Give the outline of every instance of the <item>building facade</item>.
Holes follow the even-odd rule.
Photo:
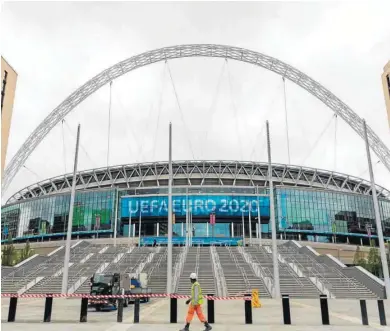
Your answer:
[[[196,237],[235,238],[245,236],[256,237],[260,231],[263,237],[271,237],[269,184],[267,172],[268,164],[261,163],[231,161],[187,161],[173,163],[173,190],[174,236],[179,238],[185,236],[187,230],[192,231]],[[336,236],[339,242],[369,243],[369,238],[376,238],[376,229],[370,183],[362,179],[323,170],[275,164],[271,167],[275,189],[275,210],[278,234],[284,238],[332,242]],[[74,237],[112,237],[116,228],[118,236],[164,237],[167,233],[168,203],[168,163],[148,163],[89,170],[78,173],[72,227]],[[2,207],[1,230],[4,239],[9,233],[18,241],[60,239],[64,237],[67,229],[70,201],[71,175],[65,175],[35,184],[17,193]],[[390,238],[390,192],[383,187],[377,186],[382,224],[385,237]],[[193,229],[186,229],[186,220],[190,216],[193,221]],[[211,215],[215,215],[215,225],[213,219]]]
[[[17,74],[14,70],[2,56],[1,58],[1,78],[2,82],[1,91],[1,178],[3,175],[5,161],[7,153],[8,141],[10,131],[12,116],[15,95],[17,79]]]
[[[384,93],[386,107],[387,111],[389,126],[390,128],[390,61],[389,61],[384,68],[384,71],[382,75],[382,81]]]

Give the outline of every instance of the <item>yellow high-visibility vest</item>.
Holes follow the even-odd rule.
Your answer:
[[[192,297],[191,304],[194,306],[203,304],[203,299],[202,290],[200,286],[199,282],[196,282],[192,284],[191,293],[191,299]],[[197,297],[195,297],[195,287],[198,286],[199,292]]]

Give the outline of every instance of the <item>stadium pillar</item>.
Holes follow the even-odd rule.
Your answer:
[[[142,211],[140,207],[139,223],[139,248],[141,245],[141,237],[142,221]]]
[[[186,234],[186,247],[190,246],[189,245],[189,241],[188,243],[189,239],[188,237],[189,233],[188,230],[189,214],[188,197],[188,186],[186,189],[186,230],[185,228]]]
[[[171,294],[172,274],[172,178],[172,139],[172,125],[173,124],[169,123],[169,169],[168,192],[168,247],[167,270],[167,294]]]
[[[64,263],[63,275],[62,282],[62,293],[67,295],[68,287],[68,274],[69,266],[70,252],[71,236],[72,232],[73,214],[74,203],[75,197],[75,193],[77,177],[77,172],[78,154],[79,150],[80,132],[80,125],[79,123],[77,131],[76,146],[74,164],[72,184],[70,204],[68,222],[67,234],[66,241],[66,245]]]
[[[258,212],[257,210],[258,216],[258,232],[259,244],[261,247],[262,243],[262,237],[261,220],[261,216],[260,203],[259,190],[257,185],[257,189],[258,207]]]
[[[129,214],[129,218],[128,233],[128,237],[129,247],[131,243],[131,236],[132,228],[131,230],[132,224],[132,217],[131,213],[132,213],[131,205],[131,201],[130,200]]]
[[[389,272],[386,254],[385,250],[384,239],[383,235],[382,224],[380,216],[379,206],[376,188],[371,158],[369,145],[368,141],[367,128],[365,120],[363,120],[364,134],[365,141],[366,145],[366,151],[370,177],[371,183],[371,188],[373,200],[375,214],[375,218],[379,243],[381,260],[382,264],[382,270],[384,277],[385,286],[386,294],[387,299],[390,300],[390,285]]]
[[[117,229],[118,212],[119,196],[119,192],[117,188],[116,191],[116,203],[115,208],[114,231],[114,247],[116,247]]]
[[[242,211],[242,229],[243,243],[244,248],[245,246],[245,233],[244,218],[244,211]]]
[[[249,242],[251,246],[252,244],[252,230],[251,223],[252,225],[251,220],[251,208],[252,204],[250,202],[249,207]]]
[[[277,245],[276,222],[275,217],[274,196],[272,174],[271,147],[270,136],[269,122],[266,120],[267,136],[268,163],[268,175],[270,198],[270,218],[272,229],[272,245],[274,277],[274,298],[280,298],[280,292],[279,271],[278,258]]]

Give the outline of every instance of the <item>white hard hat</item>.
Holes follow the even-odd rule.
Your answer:
[[[190,279],[197,279],[197,277],[196,273],[191,273],[190,275]]]

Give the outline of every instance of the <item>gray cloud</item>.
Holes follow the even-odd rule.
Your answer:
[[[363,117],[388,146],[390,141],[380,76],[390,53],[390,34],[387,14],[390,10],[389,2],[359,3],[233,3],[110,3],[44,2],[14,3],[8,2],[3,5],[1,15],[2,53],[18,72],[19,76],[7,161],[11,158],[35,127],[67,96],[95,74],[115,63],[138,53],[165,46],[187,43],[217,43],[249,48],[278,58],[300,69],[327,87]],[[216,89],[223,64],[223,59],[177,59],[169,63],[185,120],[184,127],[167,72],[163,79],[164,63],[155,64],[135,71],[115,81],[113,87],[110,164],[116,164],[167,159],[167,124],[172,120],[174,127],[174,159],[191,159],[190,140],[195,159],[238,159],[266,161],[264,144],[265,132],[259,137],[267,118],[271,124],[274,162],[287,163],[287,154],[281,78],[272,73],[243,63],[229,62],[223,73],[218,94]],[[106,86],[90,97],[67,116],[64,131],[60,123],[46,138],[28,160],[4,196],[3,200],[17,190],[38,180],[58,175],[71,170],[77,122],[82,124],[82,148],[79,169],[106,166],[109,87]],[[306,92],[287,82],[287,103],[290,127],[291,163],[300,164],[310,151],[319,134],[332,116],[332,112]],[[334,121],[304,165],[368,177],[363,141],[339,118],[336,170],[334,160]],[[390,174],[382,165],[378,163],[375,168],[377,182],[389,188]],[[228,72],[231,76],[233,94],[229,90]],[[235,117],[232,97],[239,113]],[[65,140],[65,157],[64,161],[63,136]]]

